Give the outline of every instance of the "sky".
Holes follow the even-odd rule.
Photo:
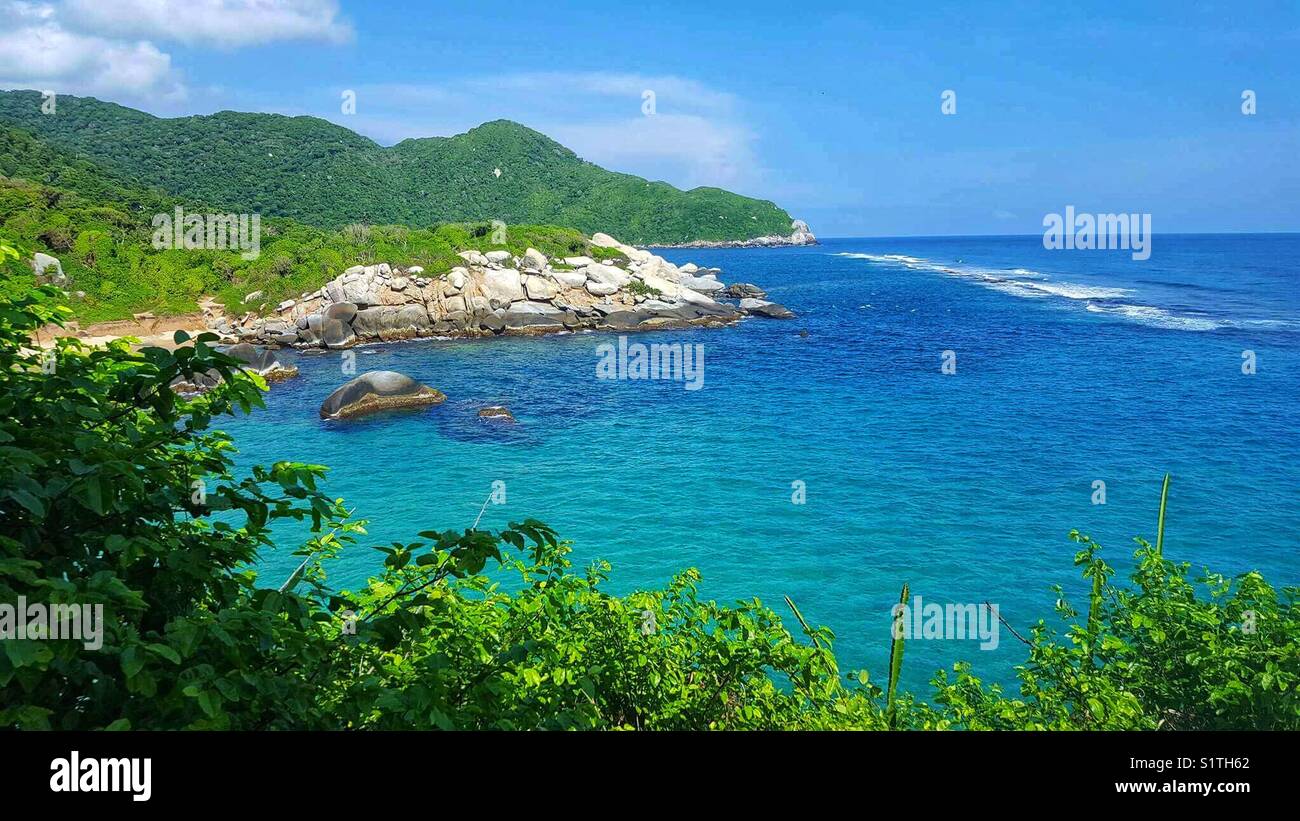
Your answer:
[[[168,117],[229,109],[323,116],[386,145],[411,137],[455,135],[489,119],[508,118],[542,131],[598,165],[686,187],[712,185],[773,201],[826,237],[1042,233],[1044,215],[1064,211],[1150,213],[1155,232],[1300,231],[1300,0],[1285,2],[912,2],[572,2],[520,3],[305,0],[0,0],[0,86],[96,96]],[[355,96],[355,113],[343,110],[347,91]]]

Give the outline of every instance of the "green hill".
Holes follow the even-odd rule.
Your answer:
[[[790,233],[791,216],[775,205],[714,188],[681,191],[665,183],[608,171],[586,161],[539,132],[506,120],[491,121],[455,137],[412,139],[386,148],[347,129],[317,118],[231,112],[167,119],[89,97],[59,96],[56,115],[42,115],[37,91],[0,92],[0,123],[30,132],[51,147],[101,166],[109,175],[132,185],[235,211],[285,217],[327,229],[355,223],[425,226],[453,222],[486,221],[560,225],[589,233],[604,231],[632,243],[676,243],[694,240],[731,240]]]
[[[162,315],[196,312],[201,295],[212,295],[233,310],[265,311],[281,300],[312,290],[353,264],[381,261],[443,271],[460,262],[456,251],[505,249],[519,255],[532,246],[551,256],[584,255],[599,257],[608,250],[593,247],[577,229],[510,222],[504,237],[498,237],[489,223],[446,223],[429,227],[352,224],[341,229],[311,226],[282,216],[262,220],[261,255],[251,260],[232,250],[159,250],[152,244],[154,214],[170,214],[178,200],[158,189],[146,189],[87,160],[49,146],[26,132],[0,125],[0,242],[17,248],[26,261],[37,251],[57,256],[68,278],[69,305],[80,322],[125,319],[142,310]],[[191,198],[182,204],[190,211],[204,211],[206,204]],[[245,297],[258,291],[261,297],[245,301]]]

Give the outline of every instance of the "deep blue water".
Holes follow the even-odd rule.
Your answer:
[[[664,257],[722,267],[724,281],[753,281],[800,315],[796,321],[752,319],[728,329],[635,333],[630,341],[703,344],[704,388],[687,392],[681,382],[597,380],[597,345],[615,338],[604,334],[405,343],[357,349],[358,370],[397,369],[444,391],[450,400],[432,409],[336,424],[317,419],[318,404],[343,380],[339,355],[280,354],[301,366],[301,378],[273,386],[265,411],[223,425],[236,437],[242,462],[290,459],[331,465],[329,488],[370,520],[371,543],[414,539],[418,529],[470,526],[495,480],[506,481],[507,505],[487,507],[484,527],[532,515],[575,542],[575,563],[610,559],[615,591],[661,585],[679,567],[699,567],[706,597],[727,600],[757,596],[784,613],[788,593],[810,620],[833,627],[843,669],[865,668],[884,679],[890,609],[904,580],[929,602],[994,602],[1018,629],[1052,616],[1054,582],[1083,600],[1067,532],[1076,527],[1101,541],[1111,562],[1127,569],[1136,534],[1153,538],[1161,475],[1172,472],[1166,555],[1230,574],[1258,568],[1277,586],[1300,584],[1300,236],[1155,236],[1152,258],[1140,263],[1124,252],[1044,250],[1039,237],[837,239],[812,248],[662,251]],[[998,650],[983,653],[973,641],[918,641],[909,643],[904,683],[922,689],[934,671],[964,657],[990,678],[1007,681],[1022,649],[1004,629]],[[331,575],[339,585],[355,585],[378,566],[378,553],[358,546],[337,563]],[[264,558],[265,583],[278,583],[297,562],[285,548]],[[520,423],[513,428],[479,421],[475,409],[496,402],[511,407]],[[1257,374],[1242,374],[1242,351],[1255,351]],[[940,373],[945,349],[956,353],[956,374]],[[1094,480],[1106,482],[1106,505],[1092,504]],[[806,484],[806,504],[791,503],[794,481]]]

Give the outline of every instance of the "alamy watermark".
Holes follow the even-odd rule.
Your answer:
[[[1042,223],[1044,227],[1043,247],[1050,250],[1118,250],[1132,250],[1132,260],[1145,260],[1150,257],[1152,236],[1151,225],[1151,214],[1101,214],[1077,213],[1072,205],[1066,207],[1065,214],[1050,213],[1045,216]]]
[[[70,640],[81,641],[86,650],[96,651],[102,647],[104,623],[102,604],[84,604],[28,602],[25,596],[19,595],[16,604],[6,602],[0,603],[0,641],[49,640]]]
[[[684,389],[692,392],[704,386],[704,344],[664,343],[629,343],[627,336],[619,336],[617,345],[607,342],[597,344],[596,351],[600,358],[596,366],[596,378],[612,380],[663,380],[684,382]]]
[[[901,603],[894,605],[890,612],[893,617],[891,629],[894,639],[965,639],[980,640],[980,650],[995,650],[999,644],[1000,623],[998,606],[994,604],[923,603],[921,595],[912,597],[911,604]]]
[[[152,242],[155,250],[183,249],[188,250],[239,250],[244,260],[255,260],[260,254],[260,214],[202,214],[186,213],[181,206],[176,206],[173,214],[159,213],[152,218],[153,235]]]

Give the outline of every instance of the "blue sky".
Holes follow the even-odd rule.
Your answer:
[[[1041,233],[1043,215],[1074,205],[1079,211],[1152,213],[1155,231],[1300,231],[1300,2],[1017,3],[972,1],[952,3],[565,3],[354,2],[350,0],[0,0],[0,86],[88,93],[167,116],[232,109],[320,115],[388,144],[407,137],[454,134],[491,118],[512,118],[545,132],[595,163],[684,186],[715,185],[775,201],[825,236]],[[341,112],[343,90],[356,92],[356,114]],[[1255,91],[1256,114],[1242,114],[1242,93]],[[956,114],[940,110],[944,90],[956,93]],[[643,92],[655,92],[655,113],[643,114]]]

